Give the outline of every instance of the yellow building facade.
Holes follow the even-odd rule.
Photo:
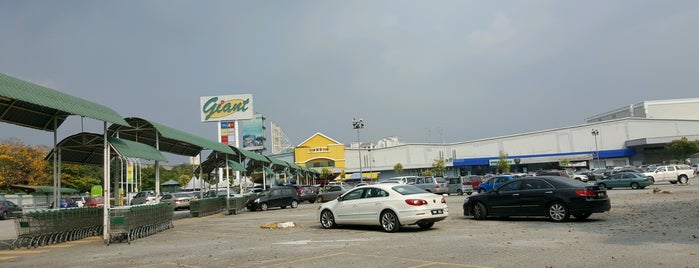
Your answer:
[[[329,170],[333,175],[333,178],[345,173],[345,145],[321,133],[316,133],[296,147],[294,148],[295,164],[319,171],[319,173],[325,168]]]

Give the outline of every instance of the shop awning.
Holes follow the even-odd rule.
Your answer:
[[[231,169],[237,171],[245,172],[246,170],[244,166],[238,162],[230,160],[228,162],[230,170]]]
[[[263,168],[266,173],[269,174],[275,174],[276,172],[272,169],[270,167],[264,166]]]
[[[266,158],[270,160],[270,162],[274,165],[282,166],[283,167],[287,167],[289,166],[287,162],[273,157],[267,156],[265,156]]]

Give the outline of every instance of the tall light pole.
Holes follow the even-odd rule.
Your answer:
[[[364,126],[363,119],[359,119],[353,118],[352,122],[353,126],[353,128],[357,130],[357,135],[359,160],[360,180],[361,180],[363,176],[362,172],[362,168],[361,147],[359,134],[359,130],[363,128]]]
[[[591,133],[594,137],[595,143],[595,149],[596,153],[595,154],[596,158],[597,166],[599,166],[599,152],[598,148],[597,137],[599,134],[599,130],[597,129],[593,129],[592,128]]]

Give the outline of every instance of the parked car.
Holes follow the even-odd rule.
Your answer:
[[[136,194],[132,200],[131,199],[130,205],[149,204],[155,203],[156,201],[156,196],[154,191],[141,191]]]
[[[444,178],[440,177],[435,177],[430,176],[426,177],[419,177],[414,185],[419,188],[423,189],[428,192],[436,194],[449,194],[448,182]]]
[[[77,208],[78,206],[77,202],[71,198],[60,198],[59,201],[59,208]],[[49,204],[49,208],[52,209],[54,208],[54,203],[53,201]]]
[[[317,194],[317,190],[318,189],[313,186],[305,185],[292,185],[290,186],[295,188],[299,196],[299,202],[309,201],[307,202],[312,203],[316,202]]]
[[[688,182],[688,179],[693,177],[696,175],[689,165],[665,165],[663,166],[658,166],[655,170],[651,172],[646,172],[642,174],[649,177],[650,177],[653,182],[666,181],[670,182],[672,184],[680,183],[684,184]]]
[[[473,190],[471,186],[472,185],[467,185],[465,182],[466,178],[464,177],[448,177],[444,179],[446,180],[448,184],[449,194],[455,194],[462,195],[465,193],[471,194]]]
[[[400,176],[396,177],[392,177],[382,181],[381,183],[386,182],[394,182],[404,184],[411,184],[411,185],[415,184],[418,178],[418,176]]]
[[[629,187],[633,189],[642,189],[653,184],[653,182],[650,177],[645,176],[641,173],[620,172],[612,175],[603,180],[598,181],[594,184],[597,185],[602,189],[609,189],[621,187]]]
[[[161,198],[160,202],[164,202],[168,203],[173,204],[174,210],[183,209],[189,209],[190,205],[190,200],[192,199],[191,195],[190,195],[186,193],[167,193],[169,194],[164,194]]]
[[[104,198],[101,196],[91,196],[93,197],[88,197],[85,204],[86,207],[100,207],[104,206]]]
[[[448,215],[448,208],[444,197],[425,192],[425,190],[412,185],[389,183],[357,187],[342,195],[339,198],[323,204],[318,209],[317,216],[323,228],[330,229],[342,224],[357,225],[377,225],[387,232],[396,232],[404,225],[417,225],[423,229],[429,229],[437,222],[445,219]]]
[[[4,201],[0,201],[0,220],[4,220],[10,217],[21,217],[23,213],[23,212],[22,208],[11,201],[7,200],[2,200]]]
[[[289,206],[292,208],[298,207],[299,199],[298,194],[295,188],[287,186],[280,186],[278,187],[274,187],[260,193],[256,199],[252,199],[247,202],[247,206],[248,210],[253,211],[259,210],[266,211],[270,207],[279,207],[283,209]]]
[[[514,180],[514,177],[510,175],[497,175],[499,176],[492,177],[488,179],[484,182],[479,185],[477,191],[478,193],[482,193],[490,191],[495,188],[510,180]]]
[[[576,176],[581,175],[583,175],[587,177],[587,181],[592,181],[596,180],[596,176],[595,175],[592,171],[588,170],[578,170],[580,171],[576,171],[575,174]],[[581,177],[580,180],[581,181],[583,181]]]
[[[86,197],[85,197],[79,196],[81,197],[71,197],[76,203],[79,206],[77,207],[82,207],[84,206],[86,201]]]
[[[475,175],[469,175],[464,179],[464,183],[472,188],[472,191],[477,191],[479,186],[483,182],[483,178],[481,176]],[[465,192],[469,195],[473,192]]]
[[[594,180],[598,180],[603,179],[609,176],[613,173],[613,169],[599,168],[601,169],[596,169],[592,171],[594,175]]]
[[[342,194],[346,192],[350,189],[348,186],[344,185],[335,185],[330,187],[327,191],[320,193],[317,196],[316,201],[320,203],[329,201],[335,199]]]
[[[593,213],[599,213],[609,211],[612,206],[605,190],[599,187],[557,176],[550,177],[527,177],[509,181],[503,184],[492,191],[468,197],[463,204],[464,216],[471,216],[475,219],[480,220],[490,216],[544,216],[553,221],[559,222],[568,220],[571,215],[580,220],[586,219]]]
[[[562,169],[564,170],[550,170],[540,171],[536,173],[536,176],[554,176],[567,177],[573,179],[575,179],[575,174],[573,171],[566,169]]]

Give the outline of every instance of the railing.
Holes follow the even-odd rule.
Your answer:
[[[255,193],[250,195],[246,195],[239,197],[228,198],[228,206],[227,206],[225,197],[216,197],[199,199],[190,201],[190,213],[192,217],[198,217],[210,215],[222,212],[225,212],[230,215],[233,214],[238,214],[245,211],[247,201],[258,197]]]

